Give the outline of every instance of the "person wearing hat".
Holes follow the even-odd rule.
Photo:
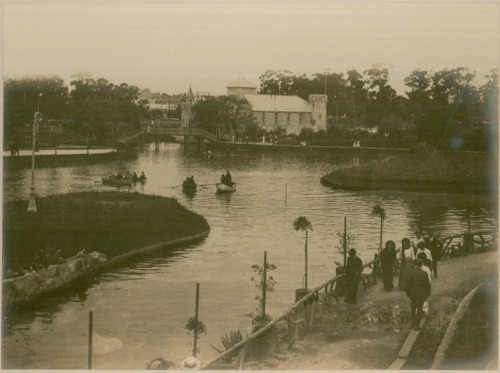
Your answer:
[[[407,281],[406,293],[411,302],[411,309],[410,313],[411,317],[411,327],[415,330],[420,330],[420,323],[423,313],[423,304],[430,295],[430,281],[427,273],[422,270],[422,262],[419,258],[414,261],[415,266],[409,274]]]
[[[363,265],[361,259],[356,256],[356,251],[353,247],[348,251],[349,257],[347,258],[346,269],[346,291],[345,302],[353,304],[356,303],[358,289]]]
[[[181,370],[197,370],[201,368],[201,362],[195,357],[192,356],[188,357],[181,362]]]

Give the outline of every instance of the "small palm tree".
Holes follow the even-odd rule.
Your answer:
[[[383,235],[383,223],[387,216],[385,210],[381,205],[380,203],[374,206],[372,211],[372,215],[374,216],[378,216],[380,219],[381,224],[380,229],[380,236],[379,253],[380,253],[382,249]]]
[[[308,287],[308,232],[309,230],[313,230],[311,222],[304,216],[300,216],[302,217],[299,217],[294,221],[293,226],[296,231],[305,231],[305,289],[309,288]]]

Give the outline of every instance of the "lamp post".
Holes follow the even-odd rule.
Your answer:
[[[35,157],[36,139],[36,135],[39,124],[43,117],[41,113],[37,111],[34,116],[33,129],[32,152],[32,159],[31,180],[30,195],[29,204],[27,210],[29,212],[37,212],[36,200],[35,183]]]

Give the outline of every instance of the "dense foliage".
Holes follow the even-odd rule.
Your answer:
[[[5,108],[4,117],[4,129],[5,137],[10,140],[19,140],[23,129],[29,129],[33,121],[34,112],[39,111],[43,113],[43,129],[64,124],[65,130],[83,138],[96,142],[111,142],[136,129],[140,126],[140,119],[149,118],[150,114],[146,107],[147,101],[138,100],[139,88],[125,83],[115,85],[102,78],[95,80],[89,77],[81,76],[70,82],[70,89],[66,87],[63,80],[56,76],[39,76],[19,79],[8,78],[4,83]]]
[[[255,121],[250,104],[245,98],[231,95],[229,96],[208,97],[194,104],[192,109],[193,113],[192,125],[206,130],[215,134],[220,138],[225,139],[234,136],[240,137],[245,133],[258,130]]]

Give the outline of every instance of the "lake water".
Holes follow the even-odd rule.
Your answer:
[[[77,289],[42,300],[30,310],[5,316],[2,340],[2,368],[85,369],[87,365],[88,312],[93,310],[94,326],[93,369],[144,369],[146,361],[162,356],[179,367],[179,362],[192,353],[192,338],[183,327],[194,313],[196,283],[200,283],[199,319],[205,323],[208,332],[200,338],[198,358],[206,362],[218,354],[210,345],[221,346],[220,335],[238,329],[245,333],[251,324],[248,314],[255,310],[257,289],[250,279],[254,275],[251,265],[262,263],[264,252],[277,269],[271,272],[277,283],[275,292],[268,294],[267,312],[277,316],[294,301],[294,289],[301,288],[304,269],[304,232],[296,232],[291,225],[298,216],[306,216],[314,226],[309,235],[309,287],[313,288],[334,276],[336,261],[342,261],[337,233],[343,232],[345,216],[349,234],[355,238],[351,245],[365,262],[372,259],[378,247],[380,220],[370,215],[374,205],[380,202],[388,214],[384,226],[384,240],[393,239],[398,245],[403,237],[411,237],[415,230],[433,228],[441,237],[467,231],[469,210],[473,230],[497,228],[496,213],[491,197],[386,191],[349,191],[335,190],[320,184],[321,176],[337,168],[355,164],[364,160],[351,155],[328,154],[264,153],[240,152],[229,156],[214,154],[210,156],[185,153],[180,144],[161,144],[157,152],[152,144],[141,151],[137,160],[101,165],[36,170],[36,188],[38,196],[88,190],[108,190],[99,185],[100,178],[109,172],[142,171],[148,176],[147,184],[135,186],[138,192],[176,198],[184,206],[204,216],[212,229],[204,242],[170,251],[166,250],[153,256],[101,275]],[[4,172],[4,200],[29,197],[30,170]],[[214,185],[228,168],[237,184],[237,191],[227,195],[216,195]],[[183,196],[179,183],[192,174],[198,184],[213,184],[201,187],[193,198]]]

